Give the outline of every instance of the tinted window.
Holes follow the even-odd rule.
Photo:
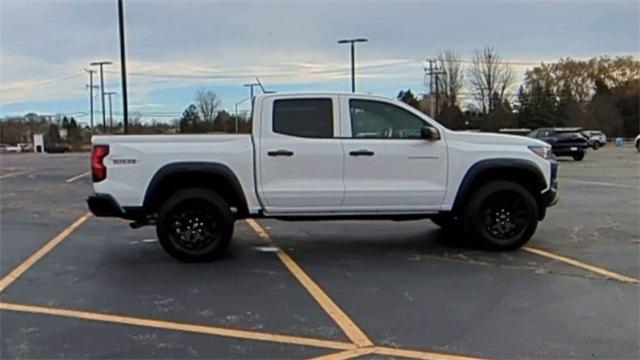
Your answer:
[[[277,133],[300,137],[323,138],[333,138],[333,112],[331,99],[289,99],[287,100],[277,100],[274,102],[273,119],[273,131]]]
[[[352,132],[353,138],[380,138],[413,139],[420,138],[421,128],[427,124],[424,121],[415,115],[397,106],[390,104],[381,102],[350,99],[350,109]]]

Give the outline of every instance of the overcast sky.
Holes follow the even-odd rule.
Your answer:
[[[470,59],[474,49],[491,45],[507,60],[521,62],[553,61],[561,57],[587,58],[597,56],[640,55],[640,2],[636,1],[356,1],[299,1],[125,0],[125,6],[131,111],[171,115],[180,113],[192,100],[197,89],[211,89],[221,96],[224,107],[231,111],[249,92],[241,86],[259,76],[268,89],[280,91],[349,91],[349,48],[335,44],[337,39],[348,37],[367,37],[369,42],[357,48],[358,91],[393,96],[402,88],[411,88],[417,93],[424,93],[422,61],[449,48]],[[54,1],[0,0],[0,116],[34,111],[40,113],[79,113],[88,111],[87,74],[82,72],[92,60],[111,60],[115,63],[105,74],[105,88],[120,93],[116,0]],[[120,98],[114,97],[114,111],[121,112]],[[521,76],[526,66],[517,66],[517,73]]]

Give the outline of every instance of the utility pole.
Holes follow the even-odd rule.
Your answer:
[[[439,109],[440,103],[439,84],[439,75],[441,74],[440,72],[436,72],[435,75],[435,90],[436,94],[435,103],[435,113],[438,118],[439,116]],[[436,119],[435,116],[434,119]]]
[[[436,117],[439,113],[439,75],[444,75],[445,73],[437,68],[437,64],[435,59],[427,59],[429,66],[428,71],[425,67],[425,75],[429,75],[429,87],[430,109],[430,117],[436,120]],[[435,77],[435,98],[433,93],[434,89],[434,75]]]
[[[429,83],[429,87],[430,107],[430,114],[431,118],[435,118],[435,112],[434,99],[432,95],[433,91],[433,64],[434,60],[432,59],[428,59],[429,65],[429,70],[428,74],[430,78]]]
[[[98,62],[94,62],[90,63],[90,65],[95,66],[99,66],[100,70],[100,77],[101,97],[102,111],[103,127],[103,131],[106,131],[106,115],[105,100],[104,85],[104,81],[103,66],[106,65],[110,65],[113,63],[109,61],[100,61]]]
[[[238,103],[235,103],[234,119],[235,121],[235,132],[237,135],[238,131]]]
[[[255,83],[250,83],[242,85],[245,87],[249,87],[250,89],[250,95],[249,99],[251,102],[251,111],[253,115],[253,103],[254,91],[254,87],[262,85],[261,84],[257,82]]]
[[[127,83],[126,63],[125,44],[124,14],[124,7],[123,0],[118,0],[118,7],[119,29],[120,51],[121,76],[122,92],[123,116],[123,120],[124,134],[128,134],[128,106]]]
[[[487,85],[488,89],[487,90],[489,98],[488,105],[489,106],[488,113],[491,113],[493,109],[493,95],[492,91],[493,87],[491,76],[492,68],[493,70],[492,61],[492,55],[490,52],[487,57]]]
[[[113,133],[113,121],[112,102],[112,95],[114,95],[117,93],[115,92],[106,92],[105,95],[107,95],[109,100],[109,120],[110,132]]]
[[[239,105],[252,98],[245,98],[240,101],[235,103],[235,132],[238,133],[239,131],[238,120],[239,122],[238,113],[238,105]]]
[[[343,39],[336,42],[339,44],[350,44],[351,66],[351,87],[352,93],[356,93],[355,76],[355,43],[363,43],[369,40],[365,38],[357,38],[355,39]]]
[[[93,75],[95,72],[95,70],[85,69],[85,70],[89,75],[89,89],[90,111],[90,123],[91,131],[93,134],[94,128],[94,118],[93,97],[93,91],[94,87],[93,82]]]

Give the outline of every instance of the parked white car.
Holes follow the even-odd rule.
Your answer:
[[[595,149],[602,146],[606,145],[607,141],[606,133],[605,135],[604,132],[597,130],[586,130],[581,132],[587,139],[590,145],[591,146]]]
[[[546,209],[557,201],[557,164],[548,144],[539,140],[517,136],[452,131],[400,101],[369,95],[318,93],[314,94],[268,94],[255,96],[251,134],[205,135],[94,136],[91,160],[94,194],[88,198],[88,206],[95,215],[120,217],[132,220],[132,227],[155,224],[160,243],[172,256],[184,261],[207,261],[219,256],[231,239],[235,220],[246,218],[275,218],[284,220],[375,219],[403,220],[429,218],[443,227],[455,230],[491,249],[502,250],[516,249],[528,241],[545,215]]]
[[[22,152],[22,148],[21,147],[16,145],[0,144],[0,152],[14,153],[18,153]]]

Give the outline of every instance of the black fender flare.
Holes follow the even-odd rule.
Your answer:
[[[164,165],[155,173],[146,189],[143,203],[143,207],[146,211],[150,210],[153,204],[153,199],[158,187],[165,178],[172,175],[183,173],[199,173],[218,176],[222,177],[231,185],[232,189],[237,196],[240,202],[238,209],[239,213],[244,214],[248,214],[248,207],[245,194],[241,185],[238,179],[232,170],[227,166],[223,164],[214,162],[175,162]]]
[[[483,160],[476,163],[469,168],[464,176],[457,193],[451,211],[456,212],[464,204],[473,191],[472,186],[475,181],[487,171],[498,170],[514,170],[512,169],[524,170],[534,175],[539,186],[543,189],[547,186],[547,182],[541,170],[533,161],[522,159],[499,158]]]

